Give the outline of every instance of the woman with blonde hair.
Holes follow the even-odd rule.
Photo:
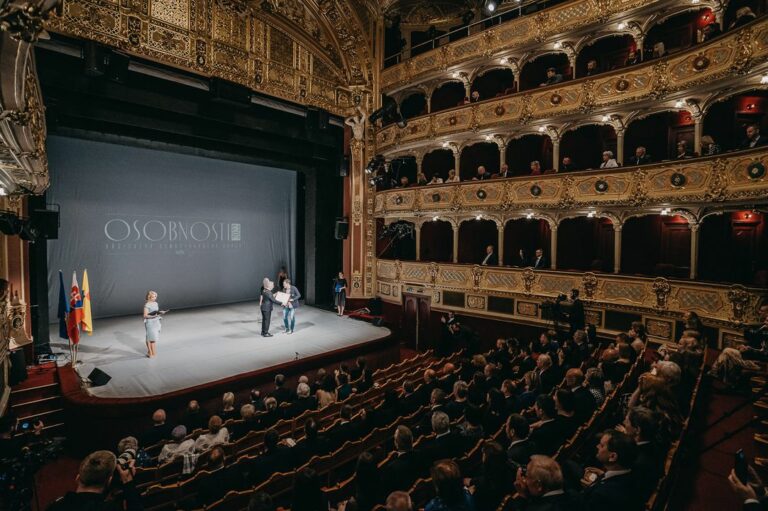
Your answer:
[[[460,182],[460,178],[457,173],[455,169],[450,169],[448,173],[448,176],[444,183],[447,183]]]
[[[146,335],[147,357],[152,358],[156,356],[156,342],[159,340],[161,328],[161,317],[168,311],[161,311],[157,302],[158,293],[150,289],[146,295],[143,313]]]

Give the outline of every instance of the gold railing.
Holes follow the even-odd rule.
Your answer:
[[[519,212],[527,210],[574,210],[580,208],[619,209],[626,207],[637,208],[656,205],[679,207],[717,203],[752,203],[768,201],[768,147],[710,157],[617,169],[486,180],[388,190],[375,193],[374,214],[378,217],[411,217],[452,214],[457,215],[484,212]]]
[[[595,273],[586,273],[441,263],[381,260],[377,261],[377,294],[387,301],[401,303],[403,293],[415,293],[430,296],[433,309],[464,309],[470,312],[515,317],[522,319],[542,319],[541,302],[576,288],[580,290],[588,312],[588,320],[600,328],[605,326],[604,310],[611,309],[631,311],[653,316],[663,322],[666,317],[671,325],[687,311],[695,311],[710,324],[733,328],[758,320],[757,308],[768,296],[768,290],[737,285],[729,285],[667,279]],[[506,302],[503,310],[489,306],[489,297],[509,298],[515,302]]]
[[[611,16],[639,8],[662,3],[662,0],[606,0],[590,1],[574,0],[542,11],[536,14],[513,19],[494,28],[482,31],[465,38],[409,59],[400,64],[384,69],[381,74],[381,87],[384,91],[395,86],[411,82],[428,73],[444,70],[450,66],[495,54],[514,50],[529,45],[540,43],[548,38],[571,31],[590,24],[604,24]]]
[[[453,134],[471,132],[496,127],[509,131],[535,120],[586,114],[597,109],[657,99],[671,93],[714,83],[721,79],[744,74],[757,64],[768,60],[768,18],[764,18],[706,44],[697,45],[685,51],[666,58],[646,62],[646,64],[543,88],[514,94],[501,98],[462,106],[409,120],[406,128],[390,125],[376,132],[376,146],[379,153],[391,152],[401,145]]]

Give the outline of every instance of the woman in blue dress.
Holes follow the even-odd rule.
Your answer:
[[[338,273],[338,278],[334,280],[334,303],[337,310],[337,316],[343,316],[346,303],[347,282],[342,271]]]
[[[161,328],[161,317],[166,311],[161,311],[157,302],[157,292],[149,290],[146,296],[146,302],[143,311],[143,315],[146,333],[147,357],[152,358],[156,356],[156,342],[159,340]]]

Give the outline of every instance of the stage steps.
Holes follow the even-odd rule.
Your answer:
[[[64,432],[64,418],[63,401],[55,363],[48,363],[37,366],[28,366],[28,379],[11,389],[9,411],[20,420],[34,422],[41,419],[44,424],[44,431],[48,434],[54,436],[62,436]]]

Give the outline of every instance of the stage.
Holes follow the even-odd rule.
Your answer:
[[[99,398],[145,398],[164,395],[195,387],[199,387],[247,373],[262,372],[272,367],[321,356],[330,352],[342,351],[390,336],[389,329],[345,317],[340,318],[333,312],[304,305],[297,310],[295,334],[282,334],[282,309],[273,311],[270,331],[275,336],[267,338],[261,336],[261,319],[257,301],[227,305],[173,311],[164,318],[161,338],[157,346],[157,358],[146,358],[145,332],[141,315],[94,320],[94,334],[81,336],[77,372],[85,378],[95,366],[113,377],[105,386],[86,389],[91,396]],[[59,365],[69,364],[68,345],[58,335],[58,323],[50,326],[51,345],[54,351],[66,353],[66,357],[60,357]]]

